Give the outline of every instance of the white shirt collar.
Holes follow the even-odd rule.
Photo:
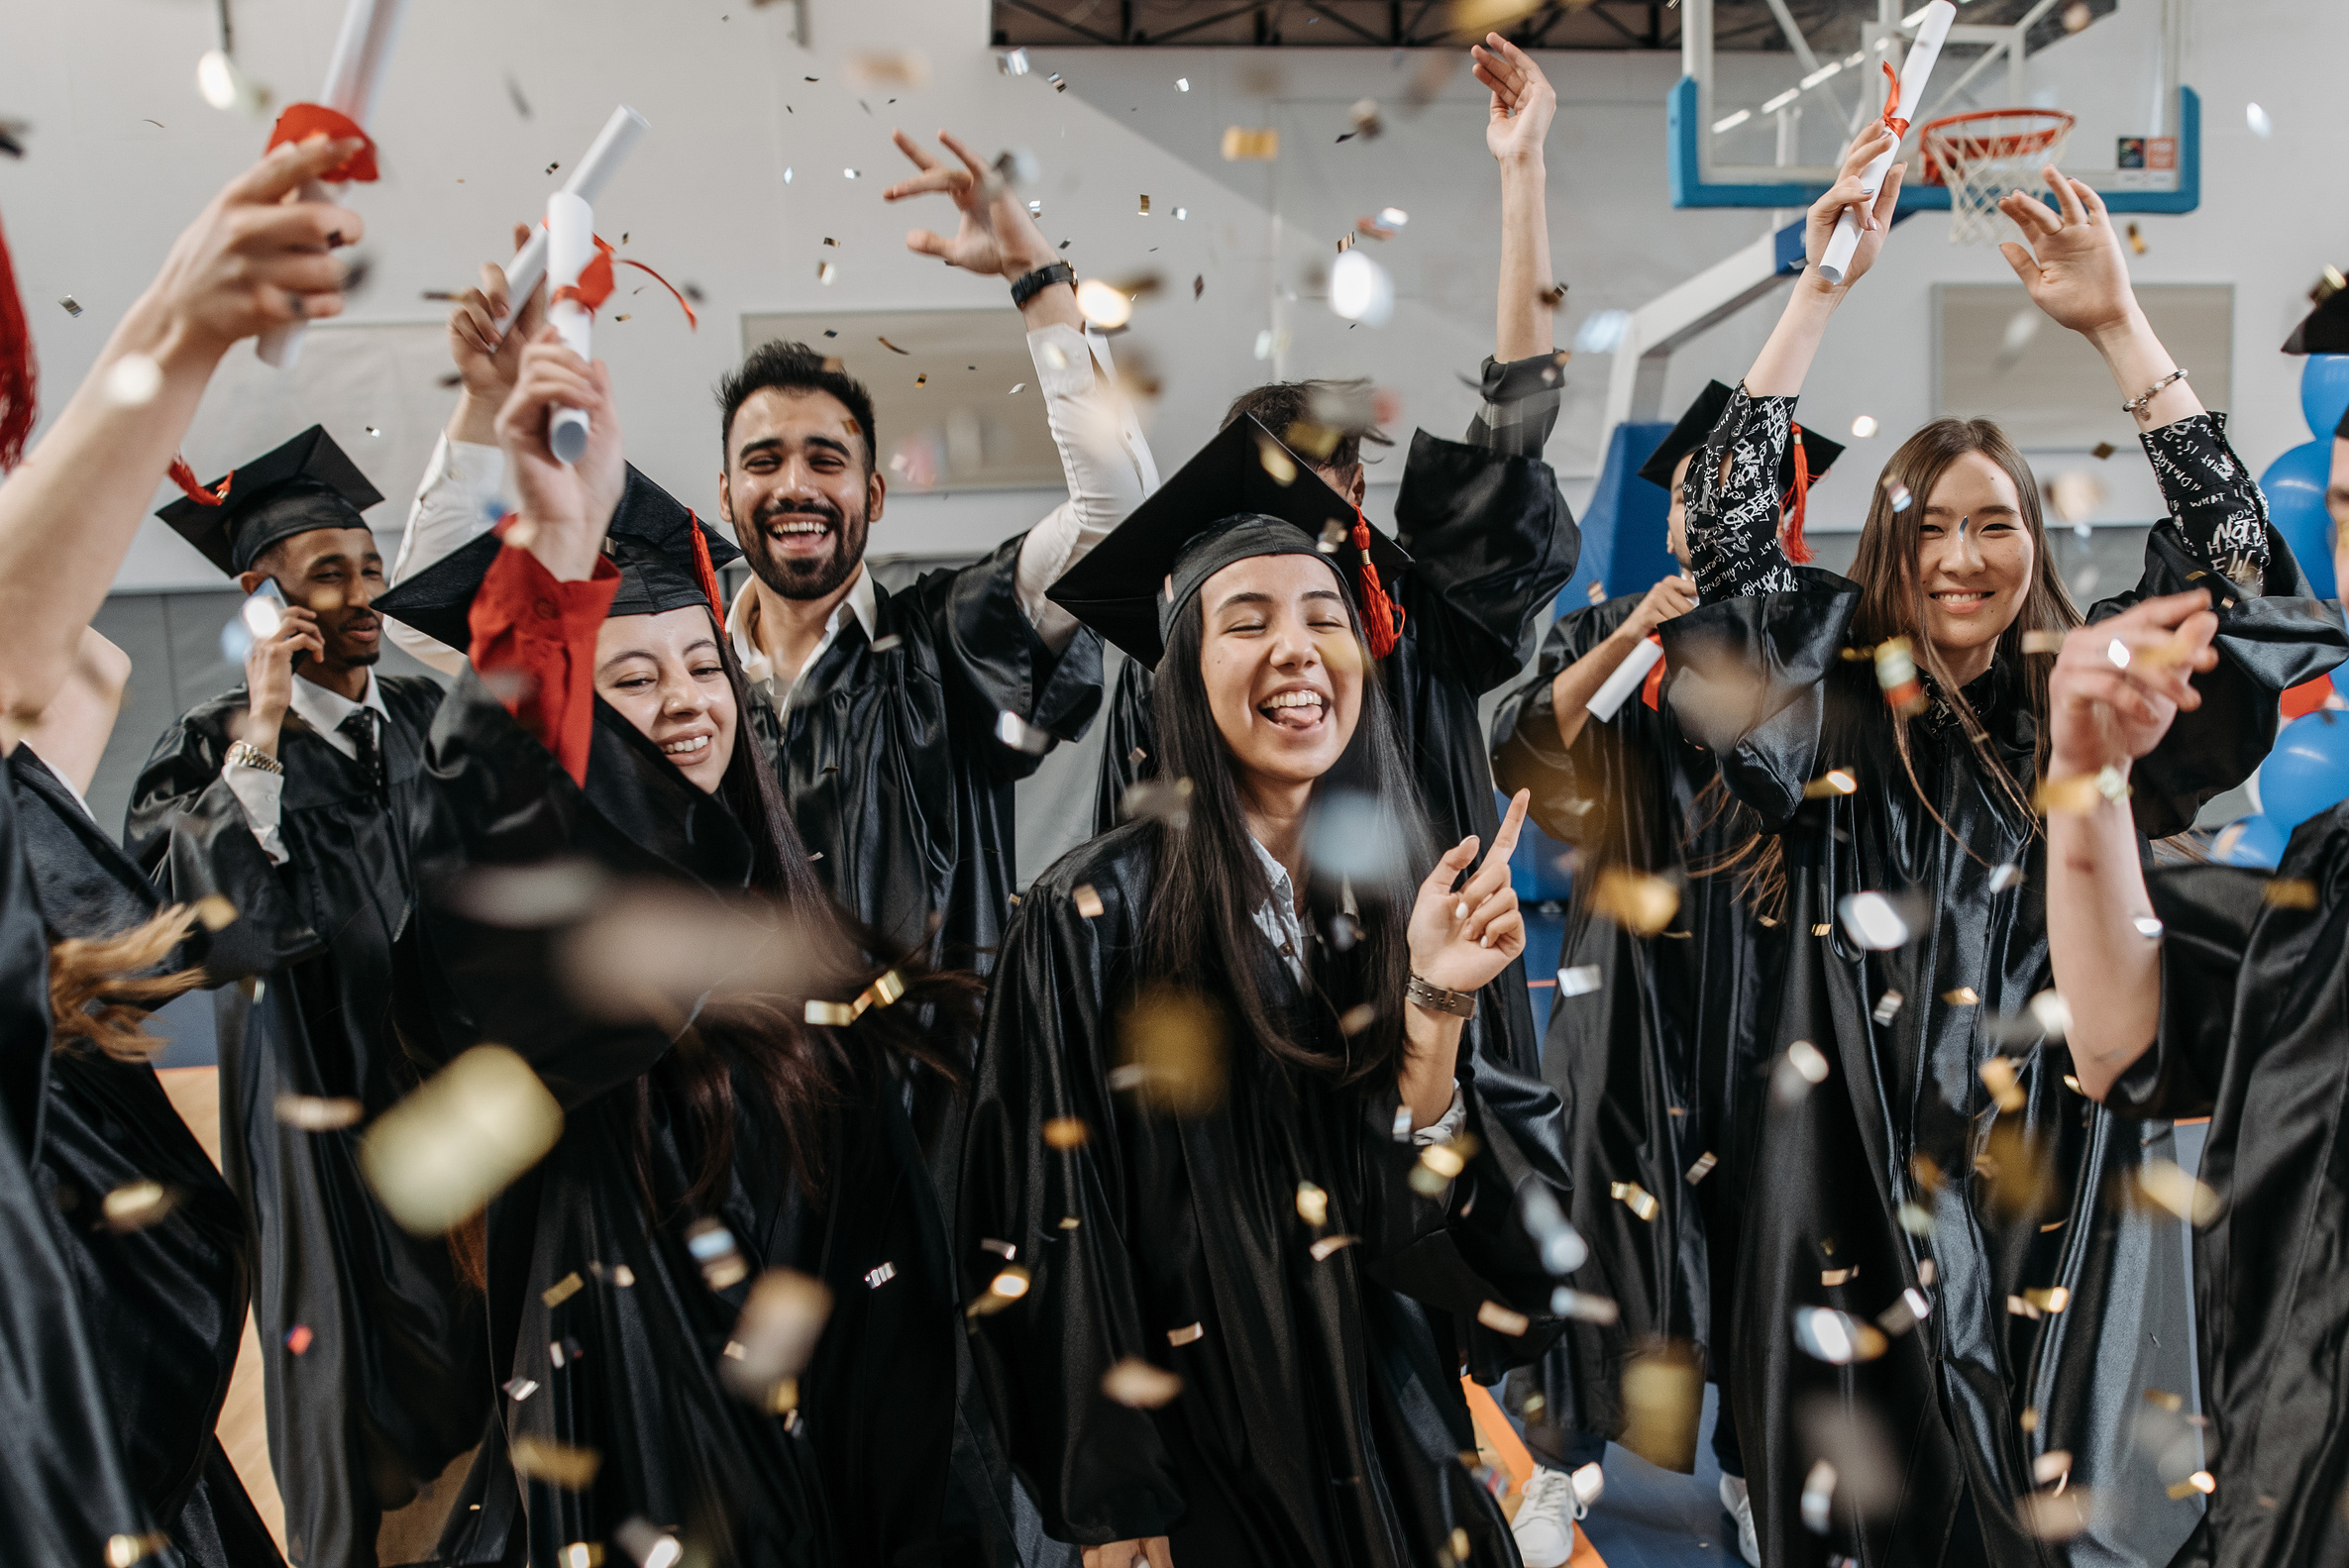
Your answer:
[[[753,684],[763,684],[773,696],[776,671],[758,644],[758,581],[754,576],[737,592],[727,615],[727,629],[747,678]],[[827,619],[823,636],[799,673],[802,677],[819,662],[844,624],[843,614],[852,615],[871,641],[877,637],[878,604],[868,564],[860,561],[850,589]],[[787,706],[790,692],[781,694]],[[796,678],[790,688],[796,690]]]
[[[1271,896],[1254,911],[1255,922],[1268,940],[1280,953],[1295,979],[1302,983],[1304,976],[1304,941],[1302,925],[1296,909],[1295,888],[1285,867],[1251,834],[1247,840],[1257,855],[1271,887]]]
[[[390,717],[381,697],[373,668],[367,670],[367,684],[362,700],[355,702],[297,674],[291,681],[290,706],[331,745],[348,757],[357,759],[357,747],[339,728],[350,714],[364,707],[374,711],[386,722]]]

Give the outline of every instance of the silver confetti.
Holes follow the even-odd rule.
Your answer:
[[[1563,998],[1597,993],[1603,987],[1603,971],[1599,965],[1566,967],[1558,972],[1558,992]]]

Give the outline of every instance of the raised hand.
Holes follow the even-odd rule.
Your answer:
[[[2191,675],[2214,667],[2217,655],[2211,644],[2217,625],[2206,590],[2195,590],[2147,600],[2118,615],[2068,634],[2050,680],[2051,776],[2062,779],[2096,774],[2108,766],[2123,768],[2151,751],[2164,738],[2179,711],[2198,708],[2202,699],[2191,683]]]
[[[314,612],[306,607],[286,606],[276,631],[254,641],[244,662],[249,695],[248,712],[237,737],[267,755],[275,756],[282,722],[292,696],[293,659],[298,653],[322,660],[325,650]]]
[[[1845,209],[1853,209],[1861,225],[1861,238],[1839,288],[1847,291],[1872,264],[1884,244],[1905,172],[1905,163],[1892,164],[1872,204],[1867,199],[1862,175],[1871,160],[1897,144],[1893,133],[1879,121],[1864,129],[1847,150],[1836,183],[1813,204],[1807,215],[1804,239],[1807,264],[1813,276]]]
[[[546,294],[543,278],[508,329],[501,333],[495,323],[505,315],[509,304],[503,267],[495,262],[483,262],[479,285],[459,297],[448,318],[451,357],[466,394],[486,401],[491,417],[510,392],[518,376],[523,351],[537,336],[544,319]],[[528,241],[532,228],[526,224],[514,225],[514,249],[519,250]]]
[[[1488,150],[1496,159],[1505,163],[1539,158],[1557,104],[1554,90],[1531,56],[1496,33],[1488,33],[1484,43],[1471,47],[1472,74],[1492,93],[1486,136]]]
[[[2138,313],[2120,238],[2098,193],[2082,182],[2064,175],[2051,163],[2043,172],[2059,203],[2056,209],[2018,189],[1999,199],[1999,210],[2020,228],[2029,245],[2003,242],[2001,252],[2040,309],[2059,324],[2090,336],[2127,327]]]
[[[1696,608],[1698,587],[1689,576],[1676,574],[1660,578],[1649,591],[1626,622],[1626,630],[1634,637],[1644,638],[1664,621],[1675,618]]]
[[[168,329],[187,347],[217,355],[242,338],[295,321],[335,316],[343,311],[346,264],[331,253],[361,239],[365,226],[358,214],[333,202],[288,200],[307,180],[334,166],[360,147],[354,140],[330,141],[322,136],[278,147],[221,190],[176,241],[148,296],[162,309]]]
[[[548,326],[523,351],[516,385],[497,416],[496,433],[506,458],[521,522],[529,526],[528,545],[558,579],[579,580],[588,577],[626,481],[620,432],[611,398],[608,370],[601,362],[588,363],[563,345],[554,327]],[[576,465],[563,464],[551,451],[548,434],[552,412],[559,407],[580,408],[590,416],[589,444]]]
[[[901,130],[892,139],[921,172],[885,190],[882,198],[890,203],[936,191],[950,195],[960,215],[959,229],[951,242],[930,230],[912,229],[907,236],[908,249],[965,270],[1013,279],[1053,262],[1058,256],[1014,191],[960,141],[942,130],[938,140],[959,162],[959,167],[930,156]]]
[[[1453,991],[1476,991],[1492,981],[1525,947],[1524,923],[1510,879],[1510,859],[1517,844],[1530,801],[1530,790],[1520,790],[1514,797],[1483,865],[1456,893],[1451,885],[1475,862],[1479,840],[1472,834],[1442,856],[1421,887],[1410,918],[1408,937],[1413,973],[1435,986]]]

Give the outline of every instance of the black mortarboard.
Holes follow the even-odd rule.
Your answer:
[[[2349,289],[2333,289],[2317,302],[2311,312],[2295,327],[2282,351],[2288,355],[2332,354],[2349,353]]]
[[[738,549],[630,465],[623,494],[608,529],[604,548],[622,577],[607,616],[651,614],[698,604],[722,620],[722,610],[711,598],[715,571],[740,557]],[[484,534],[405,579],[373,601],[374,609],[456,649],[470,647],[470,607],[504,542],[495,534]],[[696,532],[707,555],[712,579],[705,586],[694,544]]]
[[[1313,554],[1326,559],[1353,593],[1374,653],[1383,655],[1392,644],[1393,626],[1384,586],[1410,566],[1410,557],[1386,535],[1366,526],[1368,554],[1353,541],[1359,513],[1251,415],[1227,426],[1091,552],[1052,584],[1046,595],[1133,658],[1155,668],[1174,614],[1188,604],[1209,576],[1239,560],[1271,554]]]
[[[322,427],[315,425],[274,450],[203,487],[219,504],[206,504],[189,495],[160,508],[158,514],[226,575],[238,576],[271,546],[292,535],[319,529],[367,528],[363,513],[383,498]]]
[[[1734,388],[1714,379],[1696,398],[1658,448],[1642,466],[1638,475],[1669,491],[1674,470],[1681,458],[1698,449],[1710,434],[1733,397]],[[1844,451],[1843,445],[1824,438],[1805,426],[1801,436],[1811,481],[1822,477]],[[1779,468],[1778,484],[1781,493],[1793,487],[1795,476],[1793,444],[1791,440]]]

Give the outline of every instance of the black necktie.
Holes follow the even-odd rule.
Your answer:
[[[339,731],[352,741],[357,751],[357,760],[367,779],[370,790],[379,796],[383,791],[383,773],[375,723],[376,716],[373,710],[363,707],[349,714],[339,726]]]

